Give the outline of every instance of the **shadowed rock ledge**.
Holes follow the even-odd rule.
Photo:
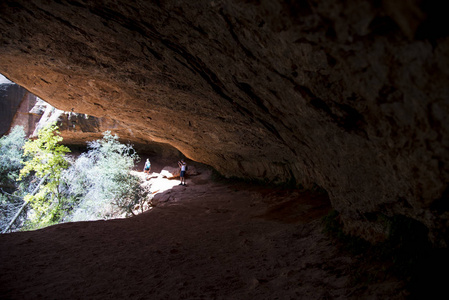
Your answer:
[[[449,43],[447,25],[440,6],[434,2],[406,1],[189,1],[94,1],[5,1],[1,2],[0,72],[59,109],[114,119],[127,125],[134,134],[148,141],[167,143],[175,147],[192,159],[211,165],[226,175],[282,182],[293,181],[307,187],[315,183],[327,190],[334,208],[339,211],[348,231],[376,241],[387,230],[377,223],[378,216],[405,215],[425,224],[434,243],[443,246],[447,244],[449,163],[448,104]]]

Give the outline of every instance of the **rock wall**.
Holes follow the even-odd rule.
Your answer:
[[[39,121],[41,117],[42,113],[34,111],[35,106],[40,102],[43,101],[31,93],[20,87],[20,89],[24,90],[25,95],[22,100],[14,116],[10,125],[10,130],[16,126],[23,126],[25,133],[28,137],[32,136],[35,130],[36,125]]]
[[[10,83],[4,83],[0,85],[0,136],[2,136],[8,132],[13,121],[14,117],[19,109],[20,104],[23,102],[27,94],[26,90],[17,85]]]
[[[144,156],[149,155],[154,157],[158,157],[161,161],[169,160],[174,161],[183,157],[183,154],[168,144],[155,143],[147,141],[141,136],[137,135],[127,126],[119,121],[105,117],[98,118],[84,114],[59,110],[13,82],[6,84],[0,84],[0,101],[2,118],[0,118],[3,134],[8,134],[9,130],[17,126],[22,126],[27,137],[32,138],[37,137],[39,130],[50,123],[56,122],[65,145],[74,145],[78,147],[86,147],[86,142],[102,138],[105,131],[109,131],[113,134],[118,135],[122,143],[129,143],[133,145],[134,149]]]
[[[65,144],[72,144],[85,145],[86,141],[90,141],[96,139],[101,138],[103,132],[108,130],[120,136],[122,141],[129,142],[144,142],[134,136],[131,130],[117,121],[110,119],[93,117],[88,115],[71,112],[67,112],[57,109],[48,103],[37,97],[20,86],[11,82],[11,83],[0,85],[0,93],[1,117],[0,121],[1,135],[9,133],[10,129],[16,126],[23,126],[26,136],[33,138],[37,136],[38,130],[50,123],[55,122],[57,123]]]
[[[59,128],[60,134],[63,138],[64,144],[85,145],[87,141],[91,141],[95,139],[100,139],[105,131],[111,131],[112,134],[117,134],[123,142],[132,142],[138,140],[127,126],[118,121],[112,119],[101,117],[99,118],[80,113],[70,112],[60,110],[45,102],[40,99],[30,111],[31,114],[34,114],[39,116],[38,122],[36,122],[34,130],[30,137],[36,137],[40,129],[51,123],[56,122]]]
[[[426,225],[435,244],[446,246],[449,214],[448,183],[448,132],[449,92],[447,87],[449,67],[448,25],[441,6],[434,1],[401,0],[387,1],[219,1],[70,1],[5,1],[1,2],[0,72],[58,108],[99,117],[107,116],[125,124],[142,140],[167,143],[177,148],[190,158],[213,166],[223,174],[281,182],[292,180],[305,186],[315,183],[329,191],[333,207],[340,211],[348,231],[374,240],[385,231],[376,220],[379,216],[401,214],[415,219]]]

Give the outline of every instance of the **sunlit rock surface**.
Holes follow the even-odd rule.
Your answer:
[[[7,133],[16,126],[22,126],[27,137],[33,138],[37,137],[39,130],[49,124],[54,122],[58,125],[60,133],[64,140],[65,144],[85,145],[87,141],[102,138],[104,132],[108,131],[119,136],[123,142],[135,142],[146,143],[145,139],[140,139],[133,134],[132,130],[125,125],[117,121],[103,117],[99,118],[83,114],[72,112],[67,112],[57,109],[48,103],[37,97],[19,85],[9,82],[0,84],[1,126],[1,131],[2,135]]]
[[[334,208],[341,212],[347,230],[373,240],[384,232],[385,228],[374,226],[379,216],[401,214],[418,220],[430,228],[430,236],[435,243],[444,245],[449,214],[447,194],[448,175],[449,46],[447,22],[439,5],[415,1],[169,1],[15,1],[1,1],[0,73],[62,110],[109,118],[125,125],[142,140],[169,143],[194,160],[209,164],[225,175],[282,182],[292,181],[310,187],[314,182],[328,191]]]
[[[119,121],[103,117],[95,117],[84,114],[72,112],[68,112],[57,109],[51,105],[39,99],[39,100],[30,112],[41,116],[36,125],[31,137],[37,137],[39,130],[49,124],[54,123],[58,125],[60,133],[65,144],[85,145],[87,141],[90,141],[102,138],[105,131],[109,131],[113,134],[117,134],[124,142],[138,141],[139,139],[133,135],[132,131]]]

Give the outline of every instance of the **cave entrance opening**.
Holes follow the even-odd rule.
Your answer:
[[[10,95],[1,101],[2,107],[1,111],[10,115],[2,136],[8,136],[13,128],[20,126],[24,128],[24,139],[29,140],[37,138],[37,130],[55,121],[58,128],[59,134],[63,139],[61,143],[70,148],[71,152],[67,155],[72,165],[82,154],[86,154],[89,150],[86,142],[97,141],[102,139],[104,133],[109,130],[112,135],[118,135],[120,144],[131,144],[137,157],[129,173],[140,179],[141,184],[149,192],[143,201],[138,201],[137,205],[130,209],[134,215],[153,208],[151,201],[154,195],[164,193],[178,185],[180,181],[175,171],[178,169],[177,161],[185,157],[182,153],[170,145],[153,142],[135,142],[142,140],[137,138],[131,139],[134,134],[129,132],[129,126],[125,126],[114,120],[106,120],[102,118],[94,117],[73,111],[65,112],[57,109],[29,92],[24,88],[0,74],[0,95]],[[19,188],[13,190],[8,188],[8,195],[0,195],[13,199],[14,205],[10,205],[12,210],[5,220],[0,220],[1,224],[9,224],[16,214],[17,208],[25,204],[24,197],[27,191],[21,191],[20,196],[15,194]],[[20,230],[28,217],[27,210],[23,210],[22,217],[17,218],[16,225],[12,231]],[[152,166],[151,178],[146,178],[142,168],[146,160],[150,158]],[[25,95],[31,95],[35,98],[24,102]],[[104,181],[103,176],[99,174],[94,181]],[[32,188],[34,180],[23,184]],[[111,214],[110,219],[124,217],[121,215],[115,215]],[[23,166],[19,166],[13,171],[18,174]],[[43,227],[55,224],[53,221]],[[201,165],[193,162],[188,163],[192,164]],[[17,204],[19,198],[22,203]],[[0,188],[4,188],[0,183]],[[25,122],[27,126],[23,126]]]

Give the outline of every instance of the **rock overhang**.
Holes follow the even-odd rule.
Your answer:
[[[410,1],[360,1],[356,3],[340,1],[285,3],[281,1],[194,1],[134,2],[105,0],[92,2],[78,1],[2,1],[0,72],[58,108],[99,117],[107,116],[127,125],[138,139],[170,144],[192,159],[212,166],[225,175],[263,179],[281,182],[293,179],[306,187],[316,183],[328,191],[334,208],[341,212],[348,230],[355,224],[357,233],[369,238],[369,232],[359,232],[367,214],[404,215],[418,220],[429,228],[434,242],[444,244],[441,233],[447,228],[448,212],[444,204],[448,180],[448,104],[449,42],[444,28],[438,29],[443,20],[437,6]]]

